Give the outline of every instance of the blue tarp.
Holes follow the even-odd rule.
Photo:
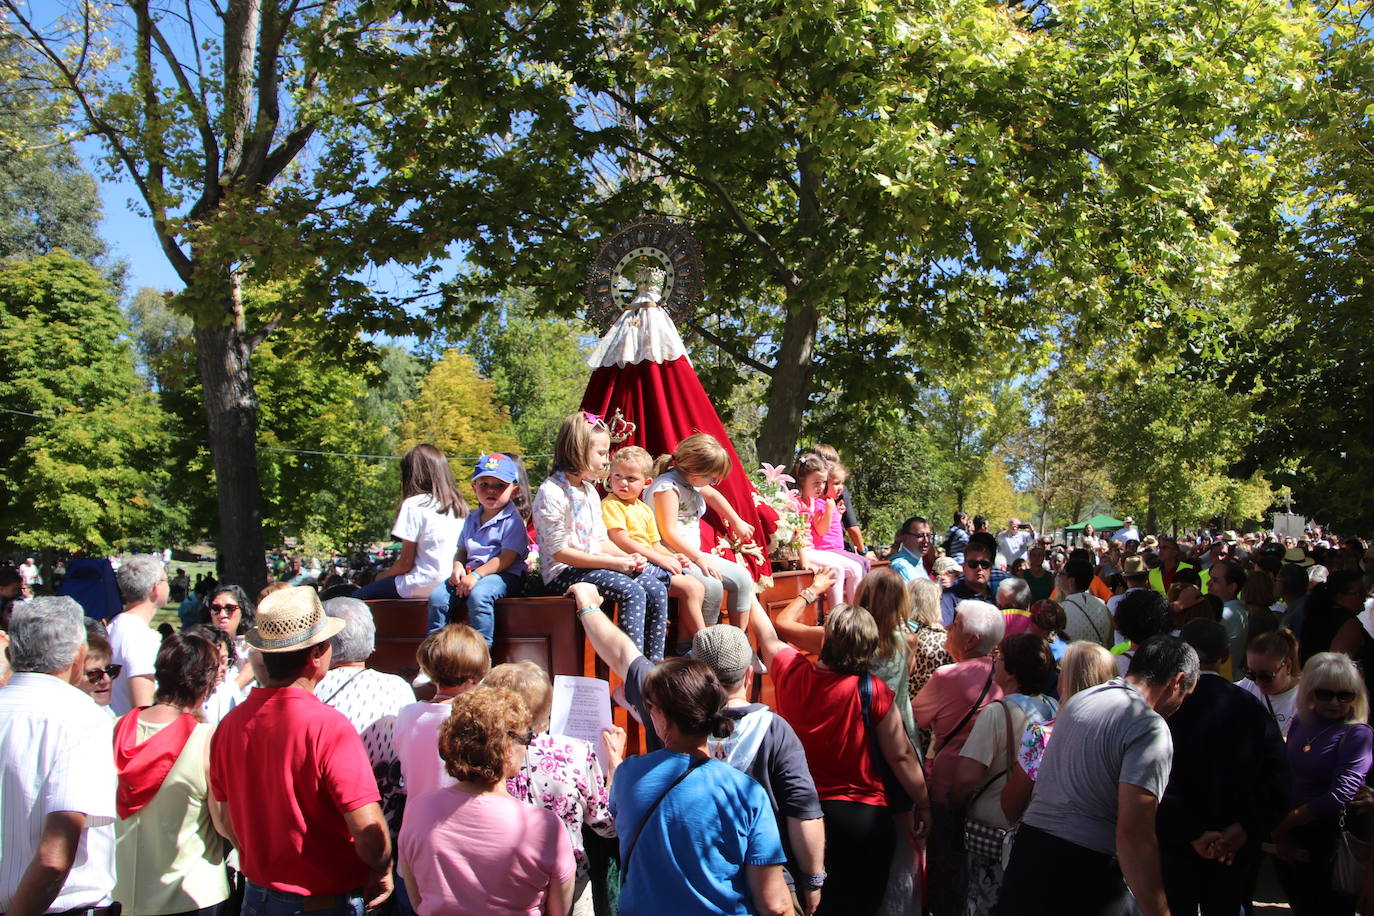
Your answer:
[[[83,608],[86,616],[104,620],[110,620],[123,609],[113,569],[108,558],[73,558],[68,564],[67,572],[57,594],[73,597]]]

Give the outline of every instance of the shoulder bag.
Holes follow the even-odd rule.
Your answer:
[[[978,698],[954,727],[946,735],[936,737],[932,740],[927,757],[928,761],[932,762],[944,747],[969,724],[981,707],[993,683],[994,678],[995,664],[990,666],[987,679]]]
[[[1336,889],[1350,895],[1359,895],[1364,888],[1366,869],[1374,842],[1361,836],[1347,827],[1347,808],[1343,805],[1339,817],[1337,837],[1332,867],[1332,885]],[[1338,750],[1350,731],[1348,726],[1337,745]],[[1351,727],[1360,727],[1358,723]]]
[[[708,762],[708,758],[694,758],[684,772],[678,776],[647,810],[631,837],[622,858],[622,874],[628,878],[632,852],[642,831],[665,798],[696,769]]]
[[[964,838],[966,851],[1005,864],[1016,829],[1015,825],[1009,827],[987,823],[968,817],[965,822]],[[967,806],[971,809],[975,801],[984,794],[992,784],[1010,772],[1014,753],[1012,724],[1009,704],[1005,701],[996,701],[1004,710],[1006,730],[1006,759],[1004,769],[988,779],[968,801]]]
[[[868,749],[872,766],[883,782],[890,810],[902,812],[912,810],[913,806],[912,801],[890,767],[882,751],[872,719],[871,707],[872,701],[872,675],[867,672],[860,676],[859,690],[862,720],[868,739]]]

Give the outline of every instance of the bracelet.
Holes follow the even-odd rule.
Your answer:
[[[602,610],[600,606],[592,605],[578,608],[576,612],[578,618],[580,619],[589,613]]]
[[[808,605],[813,603],[817,600],[818,596],[813,588],[808,586],[808,587],[800,591],[800,597],[802,597]]]
[[[827,875],[825,871],[815,874],[802,875],[802,882],[808,889],[819,890],[823,888]]]

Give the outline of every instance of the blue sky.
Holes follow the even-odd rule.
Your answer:
[[[179,291],[183,285],[163,253],[149,219],[139,214],[131,204],[129,199],[137,197],[137,189],[123,175],[117,184],[98,179],[103,209],[101,234],[109,247],[111,258],[124,261],[128,266],[128,292],[130,296],[142,286],[151,286],[163,290]],[[90,171],[99,175],[93,160],[99,156],[99,145],[94,141],[87,140],[77,146]]]

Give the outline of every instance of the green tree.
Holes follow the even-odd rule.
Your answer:
[[[348,548],[386,537],[399,491],[387,473],[392,462],[379,449],[388,443],[387,430],[358,409],[377,370],[341,356],[315,346],[313,335],[296,329],[284,329],[254,352],[253,369],[261,404],[260,461],[265,513],[265,535],[277,542],[286,535]]]
[[[189,318],[172,310],[168,304],[171,294],[146,286],[136,291],[126,309],[142,373],[154,389],[160,391],[185,388],[191,380],[188,376],[194,375],[193,324]]]
[[[61,102],[23,75],[21,51],[12,33],[0,35],[0,260],[46,254],[61,248],[86,261],[98,262],[107,251],[98,231],[101,217],[101,206],[94,177],[82,166],[73,148],[62,143],[57,130],[63,116]]]
[[[968,494],[967,504],[973,514],[980,514],[987,518],[991,530],[995,531],[1005,524],[1005,520],[1019,514],[1021,501],[1004,461],[995,455],[989,454],[985,459],[982,473],[975,480]]]
[[[521,57],[500,47],[507,29],[542,33],[556,20],[567,37],[579,34],[577,11],[538,5],[532,14],[503,2],[475,10],[464,31],[432,30],[413,41],[398,35],[389,5],[366,2],[303,4],[290,0],[192,0],[185,8],[91,0],[57,13],[16,0],[0,0],[8,28],[23,42],[25,78],[70,102],[75,129],[104,143],[107,169],[131,181],[165,256],[184,284],[171,305],[192,319],[208,450],[213,459],[219,552],[225,576],[254,590],[263,584],[263,509],[257,452],[259,402],[250,369],[252,353],[280,327],[297,323],[332,332],[323,337],[346,349],[357,332],[425,336],[443,313],[424,302],[424,286],[436,286],[452,247],[492,225],[502,234],[512,206],[550,188],[562,195],[562,177],[528,176],[498,154],[515,121],[532,110],[558,105],[560,120],[571,121],[560,80],[544,88]],[[462,86],[456,97],[424,89],[400,100],[396,79],[435,83],[435,74],[406,68],[399,56],[422,50],[439,54],[444,75]],[[499,186],[473,198],[432,200],[434,188],[472,187],[460,178],[490,156],[508,170]],[[442,121],[444,155],[417,147],[382,102],[407,106],[435,127]],[[360,278],[361,270],[393,261],[420,286],[387,291]],[[253,309],[243,291],[274,284],[291,291]]]
[[[184,522],[176,505],[165,498],[171,475],[167,464],[168,436],[162,412],[135,372],[126,325],[108,285],[92,266],[61,251],[0,269],[0,401],[12,412],[0,413],[0,446],[6,458],[0,469],[0,521],[7,543],[102,553],[132,545],[164,546]]]
[[[435,445],[455,464],[454,475],[466,497],[472,499],[469,464],[479,455],[494,451],[502,452],[518,450],[518,442],[513,432],[509,415],[497,400],[493,383],[480,375],[472,358],[457,350],[450,350],[428,373],[414,398],[403,403],[398,429],[399,448],[403,451],[423,443]]]
[[[1054,521],[1070,525],[1084,520],[1098,509],[1109,509],[1106,499],[1110,489],[1108,475],[1095,447],[1095,397],[1083,388],[1084,368],[1060,365],[1049,371],[1030,388],[1029,421],[1012,440],[1016,464],[1023,470],[1038,510],[1037,529],[1044,530]]]
[[[815,440],[834,444],[851,470],[848,486],[868,542],[877,548],[890,543],[903,520],[916,513],[934,520],[948,511],[945,496],[948,485],[948,466],[919,414],[908,408],[849,405],[839,402],[832,413],[819,415],[808,430]]]
[[[947,467],[947,484],[949,488],[949,509],[970,509],[969,498],[978,482],[986,476],[989,460],[993,455],[1012,455],[1015,434],[1025,424],[1025,407],[1016,381],[999,377],[997,367],[977,366],[952,375],[923,402],[922,410],[934,443]]]
[[[929,9],[877,4],[717,2],[689,5],[650,2],[586,7],[585,43],[549,41],[557,26],[506,30],[504,47],[543,52],[548,64],[530,73],[565,79],[580,118],[572,124],[548,112],[518,126],[503,146],[522,179],[545,166],[582,198],[563,211],[533,210],[467,252],[483,268],[456,281],[479,304],[492,284],[538,278],[542,303],[565,313],[592,235],[643,209],[681,215],[701,240],[711,269],[709,315],[691,328],[771,379],[758,453],[773,462],[789,458],[819,379],[831,374],[865,386],[872,397],[912,383],[912,365],[896,357],[906,349],[925,370],[957,372],[969,363],[1000,359],[999,339],[1032,333],[1066,315],[1089,327],[1127,325],[1214,286],[1234,254],[1233,201],[1249,197],[1272,163],[1251,154],[1302,109],[1298,74],[1308,73],[1318,25],[1308,9],[1275,2],[1178,3],[1166,0],[1054,5],[956,2]],[[476,25],[468,7],[439,4],[398,42],[431,57],[396,67],[398,81],[416,72],[423,83],[393,95],[409,140],[441,162],[447,152],[445,124],[414,109],[416,91],[455,101],[471,97],[465,73],[433,83],[442,55],[428,34],[464,34]],[[498,186],[502,173],[482,171],[453,186],[440,215]],[[953,341],[959,361],[933,365],[931,341]],[[570,149],[585,166],[568,176]]]
[[[532,456],[526,463],[530,481],[541,481],[551,469],[553,445],[561,422],[580,405],[590,372],[581,340],[587,328],[574,320],[533,316],[527,304],[518,300],[510,306],[495,312],[476,327],[466,346],[474,355],[478,371],[490,379],[497,402],[507,406],[521,454]]]
[[[1202,525],[1235,511],[1250,511],[1257,500],[1252,489],[1256,481],[1243,482],[1232,474],[1254,433],[1248,400],[1213,389],[1196,387],[1177,377],[1177,359],[1163,359],[1144,364],[1122,358],[1100,377],[1094,441],[1112,482],[1113,504],[1120,510],[1143,516],[1145,533]]]
[[[1244,256],[1231,291],[1240,311],[1226,328],[1198,327],[1188,341],[1186,369],[1201,384],[1215,386],[1251,402],[1253,435],[1238,474],[1258,472],[1293,494],[1295,510],[1342,530],[1367,530],[1374,525],[1374,444],[1367,432],[1374,420],[1374,397],[1365,381],[1374,369],[1374,328],[1369,320],[1374,303],[1368,276],[1374,259],[1374,156],[1370,149],[1370,101],[1374,96],[1374,43],[1370,35],[1367,3],[1339,2],[1324,7],[1321,57],[1315,78],[1308,84],[1305,129],[1270,155],[1291,162],[1289,181],[1269,188],[1271,206],[1256,209],[1246,227]]]

